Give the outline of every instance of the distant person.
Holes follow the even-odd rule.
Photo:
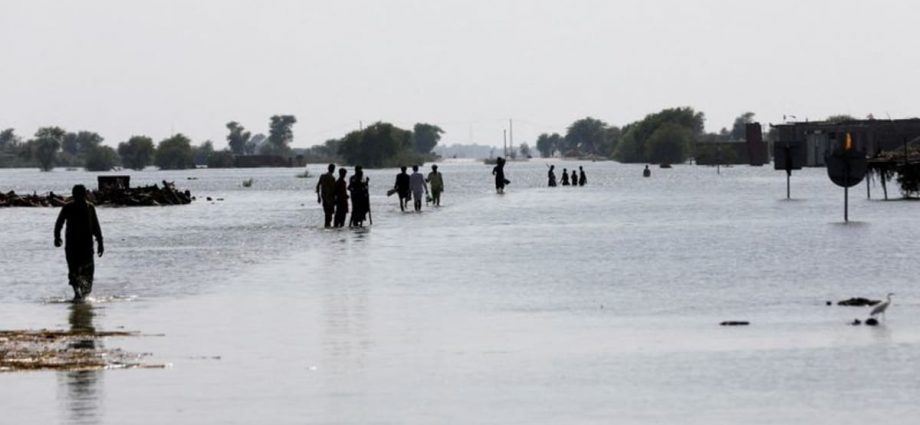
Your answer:
[[[570,185],[569,176],[566,168],[564,168],[562,173],[561,180],[561,185],[564,186],[568,186]]]
[[[91,293],[94,275],[93,238],[96,240],[98,256],[102,257],[104,252],[103,237],[94,206],[86,201],[86,188],[82,185],[75,185],[72,190],[72,201],[62,207],[54,227],[54,247],[60,247],[64,242],[61,238],[61,230],[66,225],[66,236],[65,252],[68,269],[69,284],[73,287],[75,300],[81,300]]]
[[[548,172],[548,186],[551,187],[556,187],[557,185],[556,176],[554,172],[554,165],[550,165]]]
[[[355,227],[362,227],[363,223],[370,213],[369,192],[369,179],[364,177],[362,166],[356,166],[354,174],[349,181],[348,189],[351,195],[352,206],[350,226]]]
[[[399,197],[401,211],[405,211],[408,201],[411,196],[410,177],[407,173],[407,166],[401,166],[401,172],[397,176],[395,182],[394,187]]]
[[[432,200],[432,204],[435,206],[440,206],[440,196],[444,189],[444,186],[442,174],[438,170],[438,165],[431,165],[431,171],[426,180],[430,185]]]
[[[504,167],[506,162],[501,156],[496,159],[496,165],[493,169],[492,173],[495,177],[495,185],[497,193],[502,194],[504,193],[504,188],[510,181],[506,179],[504,171]]]
[[[419,167],[417,164],[412,167],[413,171],[410,177],[410,186],[414,202],[414,209],[417,213],[421,211],[422,201],[422,196],[428,196],[429,192],[424,176],[418,171]]]
[[[335,165],[329,164],[327,173],[321,175],[318,180],[316,187],[317,203],[321,203],[324,211],[324,228],[331,228],[332,220],[335,210],[335,186],[336,180],[334,175]]]
[[[578,183],[578,177],[577,173],[575,169],[573,169],[571,175],[571,184],[573,187],[577,187]]]
[[[344,168],[339,168],[339,177],[335,184],[335,213],[333,227],[339,228],[344,226],[349,208],[349,197],[347,188],[348,184],[345,178],[347,174],[347,170]]]
[[[584,171],[582,166],[579,166],[579,175],[578,184],[579,186],[583,186],[587,183],[586,175]]]
[[[651,172],[648,165],[646,165],[643,172],[643,177],[647,178],[651,176]]]

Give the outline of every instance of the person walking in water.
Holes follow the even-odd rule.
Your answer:
[[[550,165],[548,172],[548,186],[551,187],[556,187],[557,185],[556,176],[554,172],[554,165]]]
[[[333,226],[339,228],[344,226],[349,208],[349,198],[346,179],[347,171],[345,168],[339,168],[339,177],[335,184],[335,213]]]
[[[411,195],[410,184],[410,177],[407,173],[407,167],[401,165],[401,172],[397,175],[394,186],[400,201],[400,207],[401,211],[405,211],[409,199]]]
[[[426,180],[430,185],[432,200],[432,204],[435,206],[440,206],[440,196],[444,189],[444,185],[442,175],[438,170],[438,165],[431,165],[431,171],[428,175]]]
[[[496,159],[496,166],[494,167],[492,172],[495,177],[495,185],[497,193],[502,194],[504,193],[504,187],[510,182],[506,179],[504,171],[505,161],[501,156]]]
[[[417,213],[421,211],[423,193],[426,197],[429,193],[425,178],[418,170],[419,166],[417,165],[412,166],[413,172],[410,177],[410,187],[412,192],[414,203],[414,209]]]
[[[352,205],[350,227],[363,227],[363,223],[370,212],[369,191],[369,179],[364,177],[362,166],[355,166],[354,175],[350,178],[348,187],[347,188],[351,195]]]
[[[651,172],[648,166],[649,165],[646,165],[643,172],[643,177],[645,177],[647,178],[651,176]]]
[[[102,232],[94,206],[86,201],[86,188],[82,185],[75,185],[72,190],[72,201],[62,207],[55,224],[54,231],[54,246],[59,247],[64,243],[68,272],[69,283],[73,288],[75,300],[82,300],[91,293],[94,275],[93,237],[98,245],[96,250],[99,257],[103,257],[104,249]],[[66,245],[61,238],[61,230],[66,225]]]
[[[567,173],[567,169],[564,168],[562,173],[561,180],[561,185],[564,186],[568,186],[570,185],[568,171]]]
[[[583,186],[587,183],[586,175],[584,171],[582,166],[579,166],[579,175],[578,184],[579,186]]]
[[[335,164],[328,164],[328,172],[320,176],[316,185],[317,203],[321,203],[324,211],[324,228],[331,228],[332,220],[335,210],[335,186],[336,180],[334,174]]]
[[[571,184],[573,187],[577,187],[578,185],[578,177],[577,173],[575,169],[573,169],[571,175]]]

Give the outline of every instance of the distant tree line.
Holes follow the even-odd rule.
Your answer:
[[[353,165],[361,165],[367,168],[393,167],[403,165],[421,164],[432,160],[437,156],[432,153],[445,131],[434,124],[418,123],[410,130],[400,128],[390,123],[378,122],[365,128],[350,132],[341,138],[328,140],[322,145],[311,147],[305,151],[304,155],[308,162],[335,162]]]
[[[227,149],[215,150],[212,141],[206,141],[197,146],[193,146],[191,140],[180,132],[155,144],[152,138],[140,135],[131,137],[126,141],[119,143],[116,150],[103,144],[104,138],[97,133],[89,131],[69,132],[60,127],[52,126],[39,128],[30,140],[25,141],[11,128],[0,131],[0,167],[36,167],[48,172],[56,166],[73,167],[83,167],[89,171],[108,171],[118,167],[140,170],[152,164],[162,169],[185,169],[203,165],[215,168],[234,167],[234,155],[248,155],[255,154],[287,156],[293,152],[289,145],[293,140],[293,126],[297,121],[293,115],[277,115],[270,118],[268,137],[260,134],[253,135],[237,122],[228,123]]]

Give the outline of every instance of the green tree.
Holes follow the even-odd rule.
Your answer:
[[[371,168],[381,167],[394,159],[402,153],[402,160],[409,160],[416,157],[405,155],[405,151],[411,151],[411,132],[397,127],[389,123],[378,122],[360,131],[354,131],[346,135],[338,144],[338,152],[348,164],[365,166]]]
[[[736,118],[733,124],[731,132],[729,134],[731,140],[746,140],[746,125],[750,123],[754,122],[755,113],[751,112],[746,112]]]
[[[38,129],[35,134],[35,138],[29,142],[28,156],[36,161],[42,171],[49,171],[53,169],[58,151],[61,149],[61,143],[67,131],[59,127],[43,127]]]
[[[155,157],[155,165],[164,170],[173,169],[186,169],[195,167],[193,151],[190,140],[185,136],[181,134],[177,134],[169,138],[160,141],[157,147]]]
[[[136,170],[142,170],[148,165],[150,165],[155,154],[155,147],[152,139],[145,136],[132,136],[127,142],[123,142],[118,145],[117,151],[125,167]]]
[[[90,148],[89,152],[86,152],[85,167],[86,171],[93,171],[97,172],[102,171],[110,171],[119,163],[119,156],[115,150],[108,146],[100,145]]]
[[[249,141],[245,144],[244,154],[251,155],[256,153],[260,145],[264,144],[264,143],[267,138],[263,133],[259,133],[252,136]]]
[[[293,115],[276,115],[271,117],[270,122],[270,132],[266,144],[262,145],[260,153],[265,154],[284,155],[290,152],[289,144],[293,141],[293,132],[292,127],[297,121]]]
[[[0,132],[0,150],[10,149],[15,148],[19,145],[21,141],[19,137],[15,134],[15,130],[11,127]]]
[[[412,144],[416,152],[423,154],[429,154],[441,139],[441,135],[445,132],[441,128],[435,125],[423,123],[416,123],[413,129],[412,136]]]
[[[84,156],[104,141],[103,137],[97,133],[88,131],[80,131],[76,133],[70,132],[66,133],[62,141],[62,150],[66,153],[76,156]]]
[[[228,144],[230,149],[234,154],[241,155],[245,153],[247,144],[248,144],[251,137],[251,132],[245,130],[245,128],[235,121],[231,121],[225,125],[229,131],[227,138]]]
[[[526,143],[521,143],[519,147],[519,151],[522,156],[526,158],[530,158],[532,156],[530,146]]]
[[[563,138],[557,133],[550,134],[544,133],[539,135],[536,143],[536,147],[539,152],[541,157],[546,158],[552,157],[562,146],[563,142]]]
[[[647,141],[658,128],[668,123],[674,124],[683,127],[689,131],[691,141],[703,133],[705,118],[703,112],[697,112],[689,107],[665,109],[657,113],[647,115],[644,119],[630,124],[623,128],[623,136],[615,151],[614,157],[620,162],[650,162],[651,158],[646,157],[648,153],[655,150],[646,150]]]
[[[213,146],[213,142],[207,140],[199,146],[193,148],[193,156],[196,166],[202,165],[206,165],[208,162],[210,157],[213,155],[215,151]]]
[[[575,155],[583,154],[600,155],[609,153],[606,137],[607,124],[603,121],[591,117],[587,117],[576,121],[568,127],[565,139],[565,150],[563,153],[567,155]]]
[[[645,152],[645,158],[648,162],[657,163],[681,163],[686,161],[690,145],[693,139],[692,131],[688,128],[677,123],[669,122],[658,127],[654,133],[649,137],[644,146]]]

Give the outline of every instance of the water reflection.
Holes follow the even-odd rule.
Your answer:
[[[102,370],[78,370],[76,371],[59,372],[58,376],[59,384],[59,397],[62,401],[63,412],[67,423],[76,424],[95,424],[100,423],[99,409],[102,397],[100,393],[100,387],[102,374]],[[70,304],[68,321],[72,332],[85,332],[89,334],[96,332],[93,322],[96,313],[92,304],[87,301]],[[89,336],[83,338],[77,338],[69,344],[68,348],[78,350],[96,350],[98,342],[93,338]]]

